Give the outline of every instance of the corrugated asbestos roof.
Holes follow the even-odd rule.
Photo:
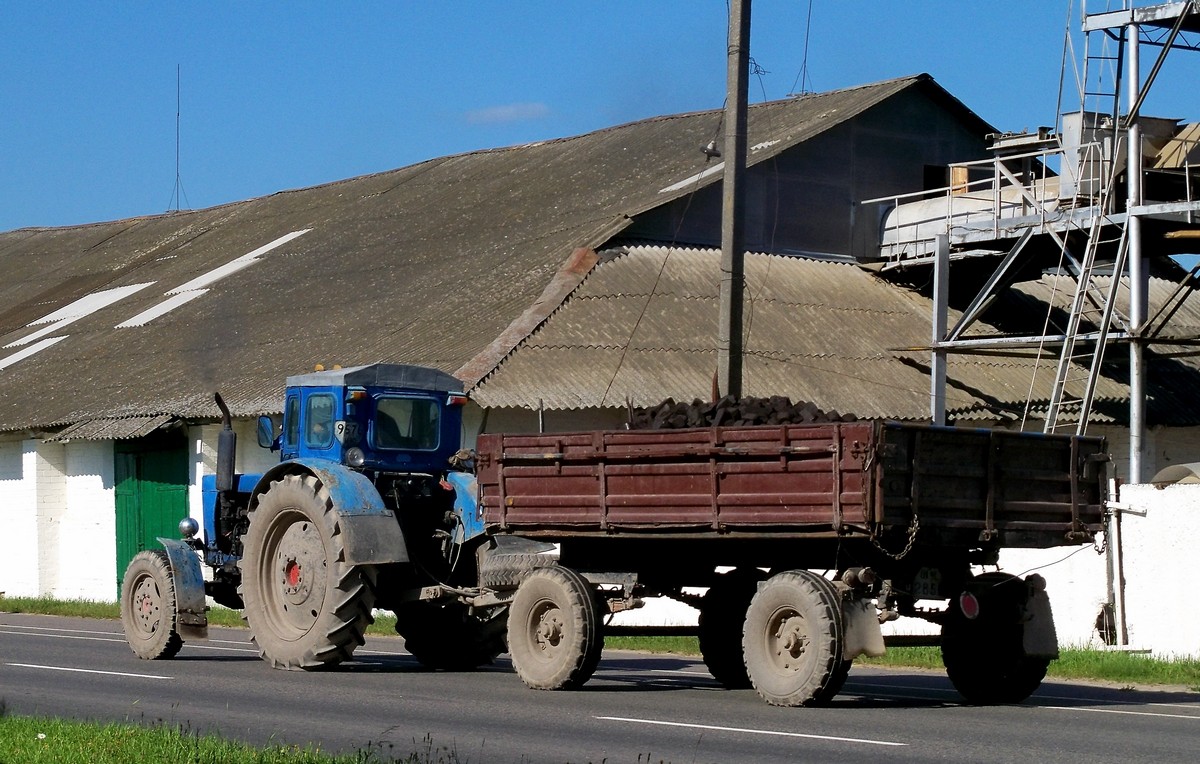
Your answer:
[[[51,440],[64,442],[71,440],[123,440],[143,437],[174,420],[170,415],[151,417],[110,418],[84,421],[65,428],[57,433]]]
[[[638,245],[596,268],[571,298],[473,393],[474,400],[489,407],[532,407],[531,390],[550,408],[648,406],[662,401],[666,389],[675,400],[710,399],[715,369],[720,254],[717,250]],[[903,349],[929,346],[932,304],[925,296],[850,265],[767,255],[749,255],[746,261],[747,299],[745,318],[747,330],[743,391],[750,396],[784,395],[842,413],[917,420],[929,418],[929,351]],[[1054,378],[1058,350],[1049,348],[1028,358],[952,354],[949,360],[947,409],[954,417],[1019,419],[1032,396],[1031,418],[1043,416]],[[1193,393],[1200,378],[1194,360],[1157,359],[1149,369],[1153,395],[1148,405],[1151,422],[1200,424],[1200,406]],[[1026,323],[1030,334],[1039,333],[1051,292],[1059,304],[1065,285],[1049,277],[1023,285],[992,311]],[[1098,381],[1094,420],[1127,422],[1128,386],[1120,365]],[[1200,327],[1200,303],[1185,302],[1174,325]],[[1153,279],[1151,304],[1158,304],[1174,288],[1168,281]],[[972,328],[971,335],[1000,334],[996,327],[984,323]]]
[[[48,430],[80,422],[137,417],[211,418],[217,415],[210,394],[218,388],[237,416],[279,411],[285,376],[311,370],[316,363],[362,364],[382,361],[426,365],[476,379],[485,374],[529,332],[505,329],[536,325],[561,301],[547,285],[576,273],[563,267],[580,248],[597,248],[628,225],[629,218],[720,179],[720,172],[684,183],[707,167],[699,147],[718,134],[721,112],[713,111],[651,119],[572,138],[431,160],[411,167],[203,210],[58,229],[24,229],[0,234],[0,432]],[[750,108],[750,164],[762,161],[908,88],[917,86],[961,111],[963,120],[979,120],[924,74]],[[613,349],[608,358],[619,392],[557,395],[563,406],[596,399],[609,401],[639,387],[672,390],[675,375],[691,380],[692,366],[665,361],[648,367],[620,362],[624,349]],[[654,345],[675,343],[674,334],[699,314],[663,315],[663,310],[690,308],[687,297],[658,297],[642,320],[669,333],[660,341],[647,339],[634,353],[666,358]],[[834,388],[845,383],[841,362],[818,356],[761,362],[777,372],[804,363],[822,371],[813,377]],[[881,378],[913,377],[888,359],[880,359]],[[763,328],[787,313],[764,303],[757,317]],[[605,324],[629,319],[606,314]]]

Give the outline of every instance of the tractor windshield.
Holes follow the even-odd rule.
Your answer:
[[[439,444],[439,406],[435,400],[392,397],[385,397],[377,400],[374,424],[372,431],[372,444],[376,449],[435,450]]]

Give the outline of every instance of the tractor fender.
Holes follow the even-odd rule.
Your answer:
[[[397,517],[393,511],[387,508],[373,483],[362,474],[331,460],[303,458],[282,462],[263,475],[253,490],[250,501],[251,509],[257,505],[259,497],[270,488],[271,483],[289,474],[311,475],[321,482],[331,499],[332,509],[337,519],[336,526],[342,535],[342,545],[345,551],[344,562],[352,566],[410,562],[406,542]]]
[[[195,550],[185,541],[160,537],[158,540],[162,545],[168,557],[174,590],[176,614],[176,630],[184,640],[208,639],[208,630],[207,611],[204,580],[199,558]]]

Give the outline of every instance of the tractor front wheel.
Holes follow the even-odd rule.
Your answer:
[[[127,568],[122,582],[121,601],[121,620],[127,642],[138,657],[146,660],[169,659],[176,655],[184,643],[176,629],[176,599],[168,556],[163,550],[146,550],[135,555]]]

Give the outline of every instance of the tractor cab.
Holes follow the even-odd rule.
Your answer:
[[[282,430],[270,445],[280,450],[282,459],[325,459],[362,471],[376,473],[443,473],[451,457],[461,448],[462,406],[467,400],[459,380],[439,370],[405,365],[377,364],[315,372],[288,377]],[[270,441],[273,430],[260,420],[260,441]]]

